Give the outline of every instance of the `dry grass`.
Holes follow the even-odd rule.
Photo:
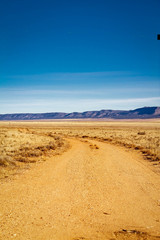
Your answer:
[[[17,172],[21,168],[27,167],[31,163],[39,162],[47,160],[50,157],[54,155],[59,154],[65,150],[68,146],[67,142],[62,139],[61,137],[57,136],[51,132],[47,132],[26,129],[18,128],[1,128],[0,131],[0,178],[6,177]]]
[[[84,139],[89,138],[98,139],[96,140],[107,142],[114,144],[118,144],[126,147],[141,151],[145,157],[149,160],[154,161],[154,164],[159,164],[160,160],[160,129],[158,128],[153,128],[143,127],[143,129],[142,129],[138,127],[127,127],[129,126],[124,127],[118,126],[120,127],[108,126],[110,127],[101,126],[103,127],[98,127],[94,126],[96,127],[84,127],[74,128],[76,127],[61,129],[63,128],[57,128],[56,131],[57,133],[76,137],[80,137]]]
[[[15,168],[15,166],[24,163],[31,163],[37,161],[42,161],[56,153],[58,149],[63,149],[64,140],[60,137],[75,137],[80,138],[85,141],[90,138],[113,144],[117,144],[140,151],[146,159],[150,161],[155,165],[160,165],[160,120],[140,121],[112,121],[108,122],[100,121],[88,121],[81,122],[83,121],[49,122],[0,122],[0,145],[1,143],[0,152],[1,152],[0,165],[4,169],[7,165],[11,168]],[[98,146],[89,146],[94,149],[98,149]]]

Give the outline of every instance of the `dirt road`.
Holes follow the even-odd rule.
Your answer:
[[[136,153],[121,147],[95,141],[83,142],[79,140],[70,139],[71,148],[62,155],[56,156],[48,161],[35,165],[29,170],[20,175],[16,175],[13,179],[0,183],[0,240],[14,239],[19,240],[78,240],[129,239],[158,239],[139,232],[144,232],[160,237],[160,178],[141,157]],[[137,230],[138,232],[130,231],[128,230]],[[99,148],[94,147],[95,143]],[[89,142],[92,142],[91,147]]]

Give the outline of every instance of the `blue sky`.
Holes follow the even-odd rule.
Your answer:
[[[2,0],[0,3],[0,27],[1,31],[0,38],[0,113],[43,112],[65,111],[63,112],[109,109],[132,109],[145,106],[156,106],[160,105],[160,41],[157,41],[156,36],[160,31],[160,17],[159,13],[160,5],[160,0],[111,0],[78,0],[74,1],[50,0]]]

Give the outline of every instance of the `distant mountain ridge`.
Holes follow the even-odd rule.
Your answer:
[[[53,119],[88,119],[97,118],[122,119],[141,119],[156,118],[160,118],[160,107],[142,107],[144,108],[140,108],[133,110],[107,110],[93,111],[77,112],[67,113],[61,112],[41,113],[26,113],[4,114],[0,114],[0,120],[3,121],[7,120],[11,121],[16,120],[32,120]]]

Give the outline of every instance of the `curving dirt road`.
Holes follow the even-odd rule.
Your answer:
[[[157,237],[152,237],[141,232],[145,232],[160,237],[160,178],[138,154],[120,147],[104,143],[94,141],[84,142],[74,139],[69,139],[70,143],[72,147],[62,155],[56,156],[46,162],[34,165],[32,169],[20,175],[16,175],[13,180],[8,180],[0,184],[0,240],[7,240],[11,239],[22,240],[59,240],[63,239],[70,240],[78,240],[129,239],[160,239]],[[94,146],[95,143],[98,147]]]

